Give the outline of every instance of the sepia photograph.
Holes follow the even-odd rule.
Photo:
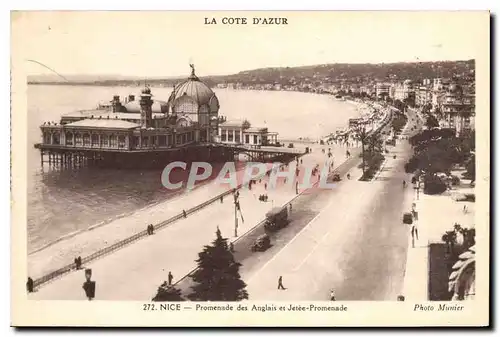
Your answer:
[[[164,326],[216,325],[221,326],[301,326],[317,320],[316,326],[416,325],[487,326],[489,322],[490,55],[490,14],[486,11],[343,12],[329,11],[260,12],[146,11],[15,11],[11,13],[12,181],[13,201],[11,285],[13,325]]]

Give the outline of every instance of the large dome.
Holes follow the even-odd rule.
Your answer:
[[[213,91],[195,75],[194,65],[191,64],[192,72],[188,79],[175,87],[169,99],[169,103],[172,108],[172,112],[182,114],[217,114],[220,107],[218,99]],[[201,120],[197,117],[192,116],[194,121],[204,123],[209,123],[209,120]]]
[[[194,99],[199,106],[209,104],[211,98],[215,95],[213,91],[204,83],[199,80],[200,79],[193,74],[187,80],[181,83],[175,88],[171,99],[175,100],[181,97],[186,95]]]

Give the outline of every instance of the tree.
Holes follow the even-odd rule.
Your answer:
[[[436,117],[432,115],[428,115],[427,119],[425,124],[428,129],[436,128],[439,127],[439,123]]]
[[[159,287],[157,293],[153,299],[151,300],[154,301],[184,301],[184,300],[181,295],[181,291],[172,286],[168,286],[166,282]]]
[[[399,133],[403,129],[407,122],[407,116],[401,113],[397,113],[399,114],[396,114],[391,123],[391,125],[395,133]]]
[[[192,287],[193,293],[188,296],[192,301],[237,301],[249,298],[246,289],[246,285],[240,276],[239,271],[240,264],[235,262],[233,254],[228,248],[227,239],[222,238],[219,228],[217,228],[216,234],[216,238],[210,246],[205,246],[202,252],[199,253],[199,257],[196,261],[198,264],[198,268],[191,277],[197,284]]]
[[[366,158],[365,147],[368,135],[367,130],[366,132],[366,127],[363,125],[357,124],[354,128],[355,136],[360,142],[361,140],[362,150],[362,155],[361,153],[362,159],[362,166],[363,176],[365,173],[365,169],[366,165],[365,164]]]

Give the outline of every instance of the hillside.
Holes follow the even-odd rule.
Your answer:
[[[247,85],[274,83],[286,84],[307,83],[315,84],[348,82],[353,83],[369,83],[375,81],[401,81],[407,79],[419,81],[425,78],[443,77],[448,78],[453,77],[467,81],[473,81],[475,72],[474,59],[465,61],[455,61],[371,64],[329,64],[295,67],[265,68],[243,71],[233,75],[202,77],[201,79],[211,86],[221,83],[234,83],[238,82]],[[28,84],[44,84],[107,85],[140,85],[144,84],[144,78],[119,76],[87,76],[83,75],[77,80],[68,77],[69,82],[65,82],[60,77],[55,80],[28,78]],[[179,81],[179,77],[174,78],[148,78],[147,82],[152,85],[171,86]]]

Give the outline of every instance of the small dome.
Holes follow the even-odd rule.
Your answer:
[[[152,108],[152,112],[155,113],[167,113],[168,111],[168,103],[164,101],[157,100],[153,100]],[[140,101],[138,100],[134,100],[124,105],[126,112],[133,113],[140,113]]]

